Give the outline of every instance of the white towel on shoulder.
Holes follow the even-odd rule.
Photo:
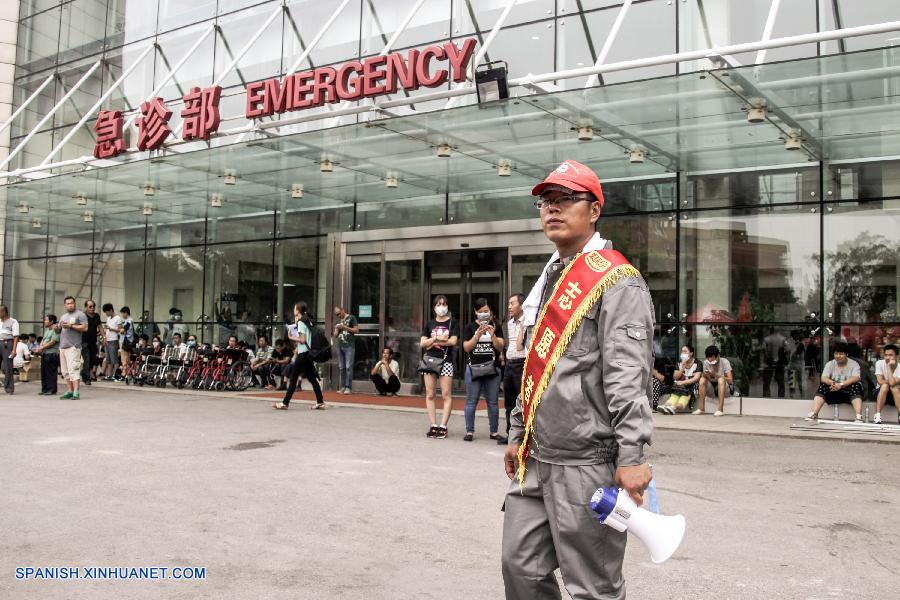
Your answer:
[[[550,265],[559,259],[559,254],[557,250],[551,257],[545,266],[540,276],[531,290],[526,299],[523,307],[525,319],[525,326],[532,327],[536,322],[541,302],[541,297],[544,286],[547,280],[547,273]],[[587,252],[604,249],[611,248],[611,243],[595,232],[593,236],[582,249],[582,252]]]

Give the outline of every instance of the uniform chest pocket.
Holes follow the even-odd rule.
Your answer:
[[[597,315],[600,303],[596,303],[588,312],[582,320],[578,328],[572,338],[565,352],[565,356],[570,357],[578,357],[583,356],[594,350],[598,350],[599,348],[597,333],[598,328],[597,321]]]
[[[618,366],[640,366],[647,347],[648,332],[645,326],[637,324],[627,324],[617,328],[615,334],[615,361]]]

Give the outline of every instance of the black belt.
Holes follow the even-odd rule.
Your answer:
[[[524,363],[525,359],[526,358],[517,358],[515,359],[507,359],[507,364],[511,364]]]

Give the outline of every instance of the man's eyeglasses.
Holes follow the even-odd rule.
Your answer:
[[[541,196],[539,200],[535,201],[534,205],[536,209],[541,210],[545,208],[549,209],[553,205],[564,210],[569,208],[579,201],[593,201],[593,196],[586,196],[582,197],[573,195],[558,195],[555,198],[549,195]]]

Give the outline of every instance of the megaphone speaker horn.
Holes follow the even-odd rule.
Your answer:
[[[631,499],[629,495],[616,488],[599,488],[591,498],[590,504],[600,522],[622,532],[629,531],[633,534],[649,549],[652,562],[659,564],[671,557],[679,546],[685,533],[686,521],[683,515],[667,516],[659,515],[638,507]]]

